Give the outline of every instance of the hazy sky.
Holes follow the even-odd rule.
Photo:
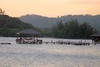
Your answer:
[[[30,14],[36,14],[44,16],[53,17],[65,15],[72,14],[72,15],[85,14],[89,14],[93,15],[100,14],[100,0],[0,0],[0,8],[4,9],[6,14],[11,16],[16,17],[23,15]]]

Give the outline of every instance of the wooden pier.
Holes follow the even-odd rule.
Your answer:
[[[73,45],[90,45],[90,43],[86,42],[87,43],[83,42],[80,43],[74,42]]]
[[[2,44],[6,45],[10,45],[12,44],[7,42],[4,42],[0,43],[0,44],[4,45]]]
[[[57,42],[52,41],[50,42],[43,42],[41,43],[50,44],[60,44],[73,45],[90,45],[90,43],[88,42],[77,42],[65,41],[55,41]]]
[[[42,42],[47,44],[51,43],[49,44],[68,44],[69,45],[73,43],[74,42],[66,41],[59,41],[53,42],[55,41],[51,42],[53,41],[49,42]]]

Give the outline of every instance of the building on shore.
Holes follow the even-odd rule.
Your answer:
[[[32,29],[25,29],[17,33],[20,37],[17,37],[16,42],[16,43],[21,44],[42,44],[42,40],[39,40],[38,37],[40,34],[40,33]]]
[[[96,43],[100,43],[100,33],[95,34],[91,35],[92,38],[92,42],[96,44]]]

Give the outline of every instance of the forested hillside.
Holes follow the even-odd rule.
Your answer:
[[[38,15],[33,15],[35,14],[31,15],[27,15],[19,17],[19,19],[25,22],[30,23],[36,27],[42,28],[51,27],[57,23],[58,21],[62,20],[63,23],[67,22],[72,19],[77,19],[79,23],[83,23],[84,21],[87,22],[93,27],[100,31],[100,15],[94,15],[96,16],[88,15],[66,15],[68,16],[64,15],[66,16],[56,17],[57,18],[53,17],[52,18],[50,17],[46,17]]]
[[[73,20],[75,19],[71,19],[71,20],[67,22],[68,21],[64,22],[61,20],[56,22],[56,24],[53,24],[53,25],[50,30],[50,28],[46,28],[48,29],[46,30],[47,29],[43,30],[36,28],[34,28],[31,24],[25,23],[20,20],[19,19],[14,17],[10,17],[7,15],[0,15],[0,36],[10,36],[8,37],[12,36],[16,36],[16,33],[21,30],[27,28],[32,28],[37,29],[42,32],[40,33],[44,35],[42,36],[51,36],[49,37],[53,36],[51,37],[64,38],[90,38],[90,35],[97,32],[89,23],[85,22],[79,23],[79,22],[77,19]],[[46,25],[42,23],[40,26],[42,25]]]
[[[0,36],[17,36],[15,34],[19,31],[26,28],[34,28],[31,24],[22,22],[22,21],[17,18],[13,17],[9,17],[8,15],[0,15]]]
[[[92,27],[89,23],[85,22],[84,21],[81,25],[75,18],[75,20],[71,19],[71,20],[63,24],[62,21],[57,22],[57,24],[52,27],[52,33],[53,35],[51,36],[59,38],[64,38],[77,39],[87,39],[91,38],[90,35],[91,35],[98,32],[99,31],[95,30],[96,29]]]

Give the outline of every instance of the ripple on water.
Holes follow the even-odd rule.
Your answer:
[[[0,67],[99,67],[100,62],[99,58],[100,60],[100,47],[99,43],[98,45],[92,45],[92,44],[89,46],[82,46],[66,45],[51,44],[47,45],[46,44],[38,45],[23,44],[19,45],[21,44],[16,44],[14,40],[16,38],[9,38],[7,39],[9,39],[12,44],[13,45],[0,45]],[[6,39],[8,38],[6,38],[3,38],[7,41]]]

